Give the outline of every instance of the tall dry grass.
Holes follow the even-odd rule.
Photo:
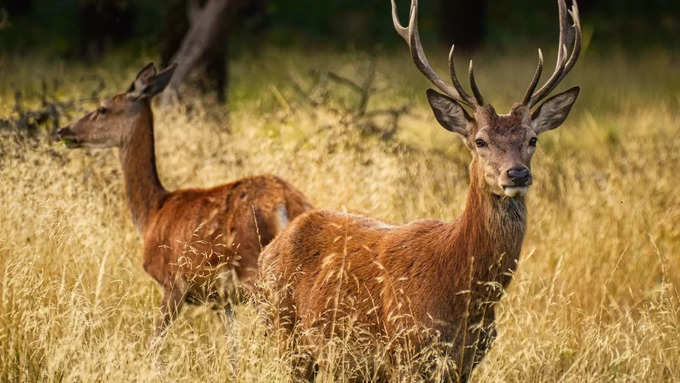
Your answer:
[[[533,164],[536,181],[528,197],[529,221],[520,267],[498,310],[499,338],[473,377],[476,382],[680,381],[680,114],[680,76],[671,69],[678,59],[667,52],[636,56],[587,54],[567,81],[582,86],[583,92],[565,126],[542,136]],[[290,381],[290,368],[252,306],[239,306],[231,326],[208,309],[187,310],[171,328],[162,347],[165,368],[155,368],[148,347],[161,294],[141,267],[141,242],[129,218],[116,151],[67,150],[41,137],[36,140],[4,132],[0,143],[0,381],[231,381],[235,382]],[[467,183],[466,166],[469,156],[456,137],[437,126],[424,100],[426,85],[402,53],[384,54],[377,62],[377,92],[368,108],[412,104],[412,112],[403,120],[395,141],[387,142],[341,126],[336,115],[325,108],[304,106],[287,80],[289,70],[304,83],[310,68],[330,69],[351,77],[362,77],[368,57],[357,53],[267,52],[258,57],[244,57],[235,64],[229,125],[224,111],[205,100],[191,100],[191,108],[156,111],[156,138],[160,176],[167,187],[208,186],[259,173],[279,174],[302,190],[318,207],[356,211],[397,223],[425,217],[452,219],[462,210]],[[86,76],[94,72],[104,77],[108,94],[124,89],[141,63],[112,58],[100,68],[76,67],[16,57],[0,62],[0,116],[11,113],[15,88],[37,95],[41,79],[61,79],[58,97],[86,98],[97,84]],[[534,64],[531,60],[488,53],[479,58],[479,84],[501,112],[522,95]],[[349,374],[340,363],[321,370],[318,381],[331,383]],[[333,95],[338,102],[353,102],[352,96],[341,91]],[[404,374],[396,379],[410,381],[418,378]]]

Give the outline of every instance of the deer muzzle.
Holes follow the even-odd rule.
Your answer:
[[[532,182],[532,178],[530,170],[524,166],[519,167],[513,167],[506,172],[508,183],[509,184],[503,185],[503,190],[505,195],[512,198],[519,196],[523,196],[527,193],[528,189]]]
[[[55,135],[58,140],[63,142],[68,148],[76,148],[81,146],[81,141],[77,138],[75,133],[73,131],[71,125],[58,129],[55,133]]]

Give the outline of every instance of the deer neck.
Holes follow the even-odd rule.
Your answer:
[[[484,293],[490,301],[497,301],[503,291],[489,291],[487,282],[493,282],[505,288],[509,283],[517,266],[526,227],[526,210],[524,198],[507,198],[495,195],[489,191],[482,176],[478,175],[477,162],[473,161],[470,168],[470,183],[465,210],[460,218],[449,226],[447,236],[447,249],[443,252],[458,269],[463,265],[465,276],[459,282],[465,284],[457,287],[463,289],[470,289],[479,293]]]
[[[148,102],[134,123],[135,125],[130,136],[120,147],[119,155],[123,170],[126,194],[134,223],[138,230],[143,233],[148,224],[151,217],[160,207],[167,193],[159,179],[156,166],[153,127],[153,116]]]

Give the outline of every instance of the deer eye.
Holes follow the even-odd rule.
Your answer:
[[[537,143],[537,139],[536,137],[532,137],[529,142],[529,145],[533,147],[535,147]]]
[[[107,113],[108,111],[108,109],[102,106],[97,109],[97,113],[103,115]]]
[[[482,139],[477,139],[476,138],[475,143],[478,148],[482,148],[487,146],[487,142]]]

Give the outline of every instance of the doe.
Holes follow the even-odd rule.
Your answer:
[[[156,327],[156,335],[163,335],[167,327],[180,311],[184,302],[195,304],[222,300],[229,312],[239,284],[249,286],[257,275],[257,264],[260,251],[295,217],[311,207],[303,195],[290,184],[276,176],[264,175],[243,178],[231,183],[207,189],[166,190],[159,180],[155,158],[153,118],[150,100],[168,85],[176,66],[172,66],[158,73],[152,62],[143,68],[127,91],[101,102],[97,110],[87,114],[75,123],[58,130],[57,135],[71,148],[85,147],[96,148],[118,147],[125,183],[125,191],[134,222],[144,241],[143,268],[153,277],[163,290],[160,318]]]
[[[509,114],[498,114],[484,99],[476,84],[471,61],[468,74],[473,96],[463,89],[456,75],[452,47],[448,58],[452,85],[442,80],[428,63],[418,32],[418,1],[412,0],[409,27],[403,27],[398,20],[396,3],[392,0],[392,14],[395,28],[407,43],[416,66],[442,93],[429,89],[426,95],[437,120],[444,128],[459,135],[472,155],[469,171],[470,182],[465,207],[461,216],[451,222],[426,219],[399,226],[392,226],[371,218],[321,210],[311,210],[297,217],[263,252],[260,258],[260,274],[273,293],[275,309],[274,325],[291,335],[294,328],[317,335],[302,337],[305,342],[317,343],[341,333],[340,319],[344,319],[372,333],[391,339],[410,327],[428,331],[412,331],[406,340],[416,353],[435,343],[450,345],[447,352],[458,368],[448,379],[465,381],[489,349],[495,337],[494,310],[517,267],[526,227],[525,195],[533,181],[530,164],[540,134],[560,126],[566,118],[579,93],[579,88],[575,87],[549,98],[538,107],[533,108],[550,94],[576,63],[581,47],[581,30],[576,0],[569,13],[564,0],[558,0],[560,34],[556,68],[544,85],[537,89],[543,69],[543,58],[540,49],[538,67],[521,103],[514,105]],[[568,12],[574,24],[570,26]]]

